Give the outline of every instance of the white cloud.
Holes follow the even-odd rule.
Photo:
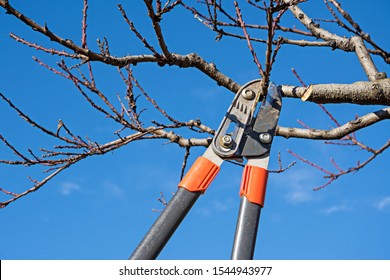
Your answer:
[[[65,196],[67,196],[74,192],[74,191],[78,191],[80,190],[80,186],[78,184],[71,182],[64,182],[60,184],[60,193]]]
[[[282,221],[282,216],[276,213],[270,213],[268,217],[272,223],[277,224],[281,224],[283,220]]]
[[[328,215],[333,214],[339,212],[351,210],[351,208],[345,204],[340,204],[342,205],[335,205],[321,210],[321,213]]]
[[[375,205],[376,208],[380,210],[382,210],[387,207],[390,207],[390,196],[386,196],[388,197],[385,197],[378,201]]]
[[[278,174],[275,176],[271,176],[272,180],[269,183],[270,185],[275,184],[282,188],[284,195],[285,200],[290,203],[295,204],[299,204],[313,201],[319,198],[319,192],[313,192],[313,186],[315,186],[317,181],[311,172],[308,172],[306,168],[293,167],[293,169],[288,171],[284,174]]]
[[[227,212],[231,210],[235,205],[234,199],[228,198],[224,200],[215,200],[211,202],[212,203],[207,206],[205,206],[197,208],[197,212],[201,215],[205,217],[209,217],[218,212],[220,213],[223,212]]]
[[[110,182],[105,182],[103,185],[103,187],[106,193],[108,193],[110,195],[117,197],[124,197],[125,194],[123,189],[119,186],[117,184]]]
[[[293,204],[297,204],[312,201],[313,199],[312,190],[310,190],[310,193],[308,190],[301,187],[300,187],[292,189],[290,192],[287,193],[285,197],[287,201],[293,203]]]
[[[232,200],[230,199],[228,199],[224,201],[215,201],[213,202],[213,206],[214,210],[221,212],[225,212],[231,209],[233,206],[234,205]]]
[[[211,216],[212,212],[210,208],[206,207],[200,207],[202,208],[197,208],[197,213],[202,216],[204,217],[208,217]]]

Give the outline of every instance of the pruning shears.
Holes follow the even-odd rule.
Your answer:
[[[261,210],[264,206],[268,175],[268,166],[271,147],[280,113],[282,103],[281,92],[275,84],[271,83],[268,88],[268,93],[263,92],[260,79],[249,82],[240,88],[227,111],[211,143],[202,156],[198,157],[181,181],[178,185],[178,190],[132,254],[128,259],[155,259],[173,234],[196,201],[207,189],[218,173],[222,164],[226,160],[246,160],[241,182],[240,193],[241,200],[231,258],[235,260],[247,260],[253,258]]]

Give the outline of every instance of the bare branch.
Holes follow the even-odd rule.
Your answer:
[[[4,208],[5,207],[9,204],[29,194],[38,190],[44,185],[61,172],[66,169],[71,165],[69,164],[67,164],[58,169],[54,172],[48,176],[43,180],[37,183],[31,188],[19,194],[14,194],[12,198],[6,201],[2,202],[0,202],[0,208]]]
[[[375,49],[376,50],[369,50],[370,53],[374,54],[378,54],[382,56],[388,64],[389,62],[390,64],[390,53],[386,51],[373,41],[370,35],[364,32],[358,23],[352,19],[351,15],[343,9],[342,9],[341,5],[338,1],[334,0],[326,0],[332,3],[340,13],[348,22],[355,30],[355,31],[350,30],[347,26],[342,23],[335,15],[335,19],[336,18],[338,23],[345,28],[350,31],[364,39],[367,42],[372,45]],[[327,4],[327,5],[329,9],[329,5]]]
[[[214,63],[209,63],[197,54],[195,53],[191,53],[185,56],[177,54],[172,54],[174,62],[174,64],[180,67],[185,68],[194,67],[198,69],[207,75],[214,80],[220,85],[225,87],[233,92],[237,92],[241,86],[238,84],[229,77],[225,75],[219,71]]]
[[[258,69],[260,75],[264,80],[265,76],[265,73],[260,62],[259,61],[257,57],[257,55],[253,48],[249,34],[247,32],[244,21],[243,21],[240,9],[237,2],[235,0],[234,3],[236,9],[236,13],[237,17],[246,39],[248,46],[249,49],[252,55],[254,61]]]
[[[82,40],[81,38],[82,45],[81,43],[82,48],[86,49],[87,47],[87,18],[88,4],[88,0],[84,0],[83,14],[82,21]]]
[[[14,40],[23,44],[27,46],[35,49],[39,51],[43,51],[50,54],[55,55],[67,57],[77,59],[82,59],[85,57],[75,54],[71,54],[64,51],[60,51],[52,48],[46,48],[41,45],[37,45],[39,44],[29,42],[22,38],[12,33],[10,33],[10,37],[14,39]]]
[[[0,203],[0,208],[3,208],[12,202],[27,195],[28,194],[36,191],[42,187],[53,178],[69,167],[89,157],[97,154],[102,155],[126,145],[134,141],[142,139],[146,134],[153,134],[159,137],[168,139],[172,142],[178,143],[180,146],[187,147],[200,145],[203,146],[208,146],[212,139],[186,139],[177,135],[172,132],[168,132],[158,127],[150,127],[141,131],[101,145],[96,143],[88,145],[88,150],[80,154],[76,154],[62,160],[56,160],[51,163],[57,166],[51,170],[55,171],[40,181],[34,180],[34,186],[19,194],[13,193],[2,188],[1,191],[12,196],[10,199]],[[20,156],[25,160],[18,164],[23,164],[23,162],[30,162],[32,161],[21,155]],[[15,150],[12,145],[10,149]]]
[[[305,129],[295,128],[277,127],[276,131],[276,135],[282,136],[286,138],[294,137],[301,138],[323,140],[339,139],[347,135],[363,128],[367,127],[376,123],[390,118],[390,107],[383,109],[379,110],[356,119],[349,122],[336,128],[329,130]]]
[[[377,80],[386,78],[386,74],[383,72],[379,73],[379,72],[374,64],[370,55],[364,43],[362,38],[358,36],[355,36],[351,38],[351,43],[353,44],[355,48],[355,52],[366,74],[370,81],[375,81]]]
[[[7,102],[10,107],[18,113],[21,118],[34,127],[35,127],[40,130],[46,134],[59,139],[68,143],[73,143],[72,141],[64,137],[63,137],[56,135],[56,133],[50,130],[39,124],[33,120],[26,114],[23,112],[16,106],[12,103],[10,99],[6,98],[0,91],[0,98]]]
[[[320,104],[331,103],[347,103],[365,105],[383,105],[390,106],[390,80],[386,78],[386,74],[379,72],[370,56],[374,53],[381,56],[389,63],[390,56],[373,41],[341,6],[336,0],[327,0],[335,6],[337,11],[328,5],[328,9],[334,17],[329,23],[336,24],[353,36],[348,38],[321,28],[317,20],[313,20],[297,6],[301,1],[296,0],[264,1],[262,6],[249,1],[249,6],[266,17],[266,25],[249,24],[244,22],[244,6],[238,6],[238,1],[229,9],[222,5],[222,1],[209,0],[205,1],[197,1],[206,11],[201,12],[196,8],[187,6],[181,1],[144,0],[157,42],[154,47],[128,17],[122,6],[118,5],[119,11],[133,34],[144,46],[144,53],[137,55],[116,56],[111,54],[107,39],[98,40],[97,51],[90,50],[87,43],[87,34],[88,0],[83,0],[83,6],[81,24],[81,41],[77,44],[71,40],[65,39],[44,25],[40,25],[10,5],[9,1],[0,0],[0,5],[6,12],[52,41],[64,50],[50,48],[31,42],[11,33],[11,37],[18,42],[42,52],[59,56],[72,61],[72,68],[63,61],[59,64],[60,70],[50,66],[38,59],[34,58],[39,64],[56,74],[71,81],[79,92],[92,107],[115,122],[114,140],[103,144],[88,137],[80,137],[61,120],[52,120],[57,129],[49,129],[42,126],[0,93],[0,97],[29,124],[58,141],[53,148],[40,148],[41,155],[30,149],[22,151],[0,134],[0,140],[13,155],[14,159],[0,159],[0,163],[13,165],[36,166],[45,169],[46,177],[40,180],[31,179],[34,186],[19,194],[0,188],[3,194],[10,196],[10,199],[0,204],[1,207],[39,189],[62,171],[86,158],[116,150],[134,141],[149,139],[162,139],[185,148],[182,170],[183,176],[191,146],[209,146],[215,132],[213,128],[203,124],[200,120],[180,121],[176,119],[160,106],[152,95],[140,84],[133,74],[131,65],[142,63],[151,63],[161,66],[175,65],[180,68],[193,68],[200,71],[220,85],[235,93],[241,86],[232,79],[220,71],[214,63],[207,61],[197,53],[178,54],[171,52],[164,37],[161,22],[164,15],[180,5],[192,12],[198,21],[217,34],[216,41],[220,40],[224,35],[246,41],[265,87],[268,83],[279,49],[287,44],[305,47],[328,47],[349,52],[355,52],[370,81],[350,84],[317,84],[307,87],[301,79],[302,87],[283,85],[279,87],[285,98],[295,98]],[[357,140],[354,132],[390,118],[390,107],[375,111],[342,124],[322,105],[319,106],[337,127],[329,130],[313,129],[300,122],[305,128],[288,128],[279,126],[276,131],[276,135],[287,138],[301,138],[323,140],[337,140],[324,143],[351,146],[367,151],[371,156],[365,161],[347,169],[343,168],[332,158],[331,163],[336,173],[321,167],[298,155],[299,159],[324,172],[329,184],[342,175],[361,169],[390,146],[390,140],[380,149],[374,149]],[[101,91],[96,84],[92,65],[93,61],[116,67],[125,87],[122,94],[109,95]],[[308,31],[299,30],[295,27],[281,26],[281,16],[289,9]],[[150,108],[159,112],[158,120],[149,120],[145,125],[142,112]],[[264,68],[255,50],[255,43],[265,44]],[[183,129],[192,133],[202,133],[200,138],[183,137],[177,132]],[[138,97],[147,101],[146,108],[139,108]],[[279,155],[279,172],[284,172]],[[285,36],[291,35],[292,38],[276,37],[281,34]],[[375,49],[368,49],[365,44],[368,44]],[[114,95],[116,103],[110,101]]]
[[[187,165],[188,158],[190,155],[190,148],[192,147],[186,147],[185,150],[185,152],[182,165],[181,171],[180,180],[182,180],[185,174],[185,170]]]
[[[311,102],[324,104],[329,103],[348,103],[364,105],[390,105],[390,79],[383,79],[373,82],[358,82],[351,84],[319,84],[310,86],[310,93],[305,100]],[[308,87],[285,86],[281,86],[280,89],[285,97],[302,98],[308,90]]]
[[[355,51],[351,43],[348,39],[332,33],[320,27],[318,23],[316,23],[303,12],[297,5],[293,3],[295,1],[287,0],[283,0],[286,4],[290,4],[289,9],[300,22],[304,24],[306,28],[312,32],[315,37],[323,39],[324,41],[333,42],[335,48],[338,48],[348,52]]]
[[[342,176],[346,175],[350,173],[359,171],[367,165],[379,155],[383,153],[387,149],[390,147],[390,140],[388,140],[382,147],[376,150],[367,150],[373,154],[365,161],[361,163],[360,162],[355,166],[344,170],[339,167],[333,159],[331,159],[331,163],[336,167],[337,172],[333,172],[326,169],[304,158],[289,150],[288,152],[303,162],[317,169],[326,174],[324,178],[328,180],[322,185],[314,188],[315,191],[320,190],[328,186],[333,182]]]
[[[152,25],[158,40],[161,49],[168,63],[171,63],[171,54],[165,42],[164,37],[162,33],[161,27],[159,23],[159,17],[154,13],[154,9],[152,4],[152,0],[144,0],[144,4],[145,3],[148,10],[148,14],[152,21]]]
[[[151,51],[156,58],[161,59],[162,59],[161,55],[156,51],[154,47],[149,44],[145,37],[142,36],[135,27],[132,21],[129,20],[124,9],[123,9],[122,5],[118,4],[118,7],[124,19],[129,26],[130,30],[142,41],[145,47]]]

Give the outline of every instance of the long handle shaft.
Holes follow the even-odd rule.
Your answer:
[[[159,254],[169,240],[191,208],[199,197],[202,192],[191,192],[184,188],[178,188],[176,193],[150,229],[129,258],[131,260],[151,260],[156,259]]]
[[[232,260],[249,260],[253,259],[256,241],[259,222],[261,211],[261,206],[257,204],[251,202],[244,196],[242,196],[240,206],[233,247],[231,257]]]

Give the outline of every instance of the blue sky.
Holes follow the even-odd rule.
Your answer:
[[[131,253],[158,215],[153,209],[162,209],[157,199],[162,191],[168,200],[178,185],[184,150],[160,140],[136,142],[105,156],[87,159],[61,174],[40,190],[0,210],[0,259],[126,259]],[[255,259],[390,259],[390,194],[388,179],[389,151],[385,151],[372,163],[356,173],[342,177],[320,192],[312,189],[325,183],[322,173],[301,162],[282,174],[270,174],[265,207],[262,212]],[[54,66],[58,58],[44,54],[15,42],[7,35],[12,32],[29,41],[55,47],[48,40],[2,12],[0,16],[0,51],[3,55],[0,61],[0,91],[37,121],[54,129],[59,118],[79,134],[101,142],[114,140],[117,127],[88,107],[71,83],[41,67],[31,59],[33,55]],[[198,201],[161,254],[159,259],[229,259],[239,204],[238,194],[242,168],[225,162],[214,183]],[[226,89],[219,87],[203,74],[191,69],[165,68],[145,64],[134,67],[134,74],[143,86],[167,112],[177,119],[185,121],[198,118],[211,127],[216,128],[233,97]],[[180,8],[162,21],[170,51],[182,54],[196,52],[207,60],[215,63],[220,70],[242,84],[259,76],[245,42],[224,38],[218,43],[214,41],[215,36],[189,13]],[[354,54],[324,49],[285,47],[280,51],[271,79],[277,84],[299,85],[290,68],[295,68],[307,84],[316,83],[350,83],[367,79]],[[143,53],[142,44],[131,34],[116,7],[117,1],[91,1],[90,8],[88,44],[96,50],[96,38],[108,37],[112,53],[118,55]],[[286,152],[289,149],[331,170],[331,156],[344,168],[350,167],[358,160],[364,161],[369,155],[354,148],[326,145],[322,142],[279,138],[274,141],[269,169],[278,169],[277,152],[281,153],[285,166],[296,159]],[[59,1],[41,1],[35,4],[12,1],[13,5],[41,24],[47,22],[50,29],[79,43],[82,1],[71,0],[63,4]],[[389,1],[382,0],[368,6],[365,1],[344,2],[343,6],[361,26],[368,33],[385,49],[390,50],[388,11]],[[52,147],[56,143],[23,122],[4,102],[0,102],[0,133],[21,150],[29,148]],[[285,126],[298,126],[297,118],[314,127],[327,128],[333,124],[316,105],[288,99],[284,101],[279,125]],[[0,187],[18,192],[32,186],[27,176],[39,179],[45,175],[39,170],[1,165],[0,170]],[[96,82],[113,100],[126,90],[115,69],[96,64]],[[375,148],[382,146],[389,138],[390,122],[382,122],[357,134],[359,140]],[[123,4],[128,15],[151,42],[155,42],[143,4]],[[381,108],[377,106],[329,105],[328,109],[342,122]],[[301,7],[312,17],[327,17],[318,7],[306,4]],[[12,153],[2,143],[0,150],[1,158],[13,158]],[[191,149],[190,163],[203,153],[204,148]],[[378,58],[374,58],[380,71],[389,72],[389,67]],[[264,60],[263,46],[256,46],[260,60]],[[158,117],[150,108],[144,116]]]

